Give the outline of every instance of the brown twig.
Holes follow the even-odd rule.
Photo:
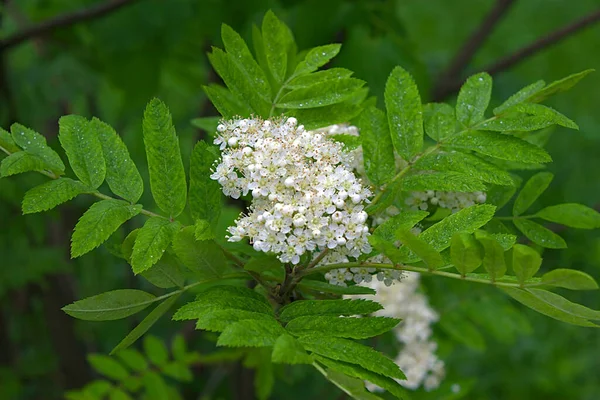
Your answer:
[[[69,13],[64,14],[40,23],[16,33],[0,41],[0,52],[18,45],[32,38],[45,35],[57,29],[73,25],[82,22],[102,17],[126,6],[134,3],[139,0],[109,0],[96,5]]]
[[[440,76],[434,88],[432,97],[435,99],[441,99],[448,95],[448,83],[452,83],[458,79],[471,61],[473,57],[483,44],[498,23],[508,10],[515,0],[497,0],[495,5],[489,13],[483,20],[478,27],[457,53],[448,67]]]
[[[487,72],[491,75],[497,74],[525,60],[535,54],[549,47],[558,43],[567,38],[600,21],[600,9],[592,13],[537,40],[496,61],[481,69]],[[450,81],[445,83],[446,91],[440,92],[438,96],[434,96],[434,101],[441,101],[450,95],[457,92],[463,83],[463,79],[457,78],[453,81]]]

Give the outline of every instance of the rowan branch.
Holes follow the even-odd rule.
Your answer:
[[[139,0],[108,0],[96,5],[58,16],[17,32],[0,41],[0,52],[16,46],[32,38],[46,35],[57,29],[62,28],[86,21],[103,17],[126,6],[133,4]]]
[[[460,78],[463,72],[471,61],[473,57],[485,42],[498,23],[506,13],[515,0],[497,0],[495,5],[466,42],[457,53],[445,71],[441,73],[434,88],[432,98],[436,101],[442,99],[448,95],[448,84],[454,82]]]

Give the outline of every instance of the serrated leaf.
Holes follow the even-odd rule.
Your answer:
[[[405,379],[404,375],[397,365],[389,358],[371,348],[350,340],[341,338],[329,337],[321,335],[307,335],[299,338],[300,343],[309,351],[319,355],[339,361],[347,362],[353,364],[357,364],[368,370],[391,378],[401,379]]]
[[[32,171],[44,171],[48,166],[44,160],[38,156],[24,151],[20,151],[10,155],[3,159],[0,165],[0,177],[6,177],[21,173]]]
[[[357,365],[334,360],[324,357],[316,356],[317,360],[331,370],[337,371],[354,378],[368,381],[387,391],[399,399],[408,399],[408,393],[397,381],[376,373],[374,373]]]
[[[286,333],[284,333],[278,337],[273,346],[272,359],[272,363],[289,364],[293,365],[300,364],[312,364],[314,360],[313,357],[306,353],[306,351],[300,343],[292,336]]]
[[[194,225],[194,235],[197,241],[210,240],[215,239],[215,236],[208,221],[203,219],[198,219]]]
[[[525,163],[545,163],[553,161],[548,153],[543,149],[521,139],[512,136],[488,132],[471,131],[464,134],[459,135],[448,140],[445,144],[450,147],[467,150],[471,150],[484,155],[503,160],[514,161]]]
[[[492,237],[497,241],[498,241],[503,248],[504,250],[508,250],[513,247],[516,241],[516,236],[511,234],[497,233],[492,233],[488,235]]]
[[[111,126],[94,117],[90,123],[90,128],[93,135],[98,137],[102,150],[106,166],[106,180],[112,192],[117,195],[132,203],[137,203],[143,192],[143,181],[137,168],[131,158],[128,149],[119,136]]]
[[[324,282],[316,280],[310,279],[304,279],[298,284],[298,288],[305,290],[313,291],[319,293],[328,293],[340,295],[373,295],[376,293],[373,289],[366,287],[357,285],[344,287],[338,285],[334,285]]]
[[[482,248],[472,235],[465,233],[459,232],[452,236],[450,250],[450,254],[452,262],[455,267],[463,276],[476,270],[482,263],[483,255]]]
[[[266,60],[270,71],[277,82],[282,82],[286,76],[288,61],[288,52],[293,45],[294,41],[293,37],[289,29],[283,22],[279,20],[270,9],[265,15],[262,25],[262,36]]]
[[[211,102],[224,119],[230,119],[236,116],[250,116],[254,111],[249,105],[240,99],[229,90],[217,84],[210,84],[212,85],[202,86],[205,93]]]
[[[186,179],[178,140],[169,110],[163,102],[155,98],[149,102],[144,112],[143,127],[143,135],[148,163],[152,194],[158,207],[172,218],[176,217],[185,209],[186,199]]]
[[[403,191],[424,191],[433,190],[459,192],[465,192],[486,191],[486,185],[469,175],[451,171],[447,172],[443,172],[421,173],[404,177],[401,182],[401,187]]]
[[[501,289],[514,299],[526,306],[542,314],[561,321],[575,325],[589,327],[598,327],[598,325],[587,319],[600,319],[600,312],[585,307],[575,303],[573,303],[558,295],[541,289],[523,289],[504,287]]]
[[[258,347],[273,346],[279,336],[285,332],[282,326],[274,319],[267,319],[265,320],[242,320],[229,325],[221,334],[217,342],[217,346],[242,347]]]
[[[545,86],[545,82],[543,80],[539,80],[523,88],[513,95],[509,97],[506,101],[499,106],[494,109],[493,111],[495,115],[501,114],[508,109],[514,105],[522,103],[526,101]]]
[[[354,378],[330,368],[326,371],[322,368],[318,364],[314,363],[315,368],[326,378],[354,400],[382,400],[382,398],[368,391],[365,387],[364,381],[362,379]]]
[[[276,105],[279,108],[287,108],[298,109],[322,107],[339,103],[353,96],[358,90],[364,86],[365,82],[355,78],[345,78],[337,80],[330,80],[316,83],[310,86],[297,88],[287,93],[280,98]]]
[[[72,169],[76,176],[87,186],[96,189],[103,183],[106,173],[106,167],[102,149],[98,135],[94,132],[90,123],[86,118],[76,115],[69,115],[59,118],[59,133],[58,137],[61,144],[65,151]]]
[[[203,280],[220,278],[226,272],[230,270],[225,257],[221,248],[213,240],[197,241],[195,238],[193,225],[179,231],[173,241],[173,248],[177,256],[187,268],[195,274],[197,278]]]
[[[196,220],[202,219],[208,221],[211,227],[215,228],[220,216],[222,206],[221,201],[221,189],[218,182],[210,178],[213,163],[218,159],[218,153],[217,149],[200,140],[195,146],[190,159],[190,178],[189,199],[190,211],[193,219]]]
[[[535,103],[540,102],[553,95],[558,93],[563,92],[568,90],[577,84],[583,78],[590,73],[596,71],[593,69],[589,69],[584,71],[570,75],[562,79],[553,82],[548,85],[542,89],[536,92],[530,97],[529,96],[528,101]]]
[[[412,228],[417,224],[428,216],[430,212],[419,210],[406,210],[401,213],[390,218],[385,221],[375,229],[373,234],[388,240],[393,240],[395,237],[395,232],[399,229],[408,229]]]
[[[312,86],[312,85],[326,81],[343,79],[351,77],[353,75],[353,71],[343,68],[332,68],[325,70],[316,72],[305,75],[301,75],[290,80],[285,86],[286,88],[293,89]],[[302,62],[298,66],[300,69]]]
[[[483,121],[485,112],[489,104],[492,88],[492,77],[488,74],[484,72],[469,77],[465,83],[461,88],[458,95],[456,109],[456,118],[459,123],[466,128],[470,128]]]
[[[402,158],[408,161],[421,151],[423,146],[423,116],[421,100],[416,84],[410,74],[405,70],[400,67],[395,67],[388,79],[386,83],[384,95],[390,131],[393,144],[396,151]]]
[[[173,306],[181,294],[177,294],[168,298],[162,302],[143,319],[111,352],[111,355],[119,351],[127,348],[137,341],[142,336]]]
[[[552,180],[554,175],[548,172],[540,172],[531,177],[525,184],[515,200],[513,207],[513,215],[516,216],[520,215],[530,207],[548,187]]]
[[[9,153],[14,153],[20,151],[20,149],[16,144],[10,133],[5,130],[1,128],[0,129],[0,148]]]
[[[382,185],[392,180],[395,174],[395,163],[392,140],[390,134],[386,117],[383,112],[374,107],[371,107],[363,111],[358,122],[362,144],[365,172],[370,181],[377,185]]]
[[[162,218],[154,217],[148,219],[142,228],[140,229],[136,238],[131,257],[131,263],[134,274],[138,274],[147,270],[153,265],[159,261],[167,248],[171,243],[177,231],[181,228],[181,224],[176,221],[172,222]]]
[[[34,131],[18,123],[11,124],[12,137],[16,145],[22,149],[27,153],[34,155],[41,159],[46,164],[46,168],[60,175],[64,173],[65,166],[58,154],[48,146],[45,137]]]
[[[121,319],[137,313],[156,301],[154,295],[140,290],[128,289],[122,289],[107,292],[80,300],[73,303],[62,308],[62,310],[72,317],[84,320],[95,321],[101,321]]]
[[[490,235],[478,231],[475,236],[483,248],[484,252],[482,263],[489,275],[491,280],[495,281],[505,275],[507,269],[504,256],[504,249],[496,239]]]
[[[142,372],[148,369],[148,364],[144,356],[138,351],[134,349],[124,349],[119,351],[115,354],[127,367],[134,371]]]
[[[496,206],[498,210],[505,206],[515,194],[521,182],[520,178],[515,179],[516,175],[513,176],[511,175],[515,184],[515,186],[488,185],[488,189],[486,193],[486,203],[491,204]]]
[[[168,351],[165,345],[162,340],[155,336],[149,335],[144,338],[143,345],[144,351],[147,357],[151,363],[158,367],[160,367],[168,361],[169,355]]]
[[[344,145],[344,151],[350,151],[355,150],[360,147],[362,143],[361,140],[361,136],[356,136],[348,134],[334,134],[330,135],[331,139]]]
[[[67,178],[61,178],[49,181],[41,185],[35,187],[31,189],[25,194],[22,205],[23,214],[35,213],[52,209],[57,206],[72,199],[78,195],[90,190],[80,182]]]
[[[518,229],[529,239],[534,243],[543,247],[556,249],[561,248],[566,248],[567,246],[566,242],[558,235],[539,224],[530,220],[521,218],[517,218],[512,221]]]
[[[536,274],[540,267],[542,262],[542,259],[538,252],[528,246],[520,244],[515,244],[512,249],[512,264],[513,270],[517,278],[522,285]]]
[[[396,238],[400,240],[403,246],[405,246],[425,263],[428,269],[436,269],[446,264],[445,263],[441,255],[427,242],[416,236],[406,229],[400,229],[395,232]]]
[[[133,205],[121,200],[112,199],[110,200],[102,200],[93,204],[83,215],[79,220],[75,227],[71,242],[71,257],[76,258],[94,249],[103,243],[125,222],[141,212],[142,205]]]
[[[415,163],[414,168],[424,170],[447,171],[452,171],[464,174],[476,180],[489,183],[506,186],[513,186],[514,182],[509,173],[487,162],[476,156],[467,153],[459,152],[436,152],[421,158]]]
[[[553,286],[565,288],[573,290],[591,290],[598,289],[598,285],[594,279],[589,275],[581,271],[568,269],[554,269],[541,276],[542,283]]]
[[[114,380],[121,381],[125,379],[129,376],[129,372],[123,366],[123,365],[113,358],[100,354],[90,354],[86,357],[88,361],[96,371],[105,376]]]
[[[310,315],[308,316],[302,316],[292,319],[285,327],[287,331],[296,336],[300,336],[319,333],[327,336],[357,339],[365,339],[371,337],[380,335],[390,330],[397,325],[400,321],[397,319],[382,317],[342,318],[336,316]]]
[[[185,277],[182,270],[183,267],[177,258],[168,253],[164,253],[158,262],[140,274],[142,276],[155,286],[162,288],[183,287],[185,281]]]
[[[340,44],[329,44],[310,49],[303,60],[298,64],[293,74],[295,76],[303,75],[315,71],[320,67],[324,65],[337,55],[339,53],[341,46]]]
[[[221,35],[225,49],[230,56],[230,59],[235,63],[237,67],[245,76],[246,80],[250,82],[255,89],[256,93],[262,97],[267,101],[270,99],[271,92],[271,88],[263,70],[259,66],[255,60],[245,42],[237,32],[227,25],[223,23],[221,30]]]
[[[312,130],[327,127],[336,124],[345,123],[353,119],[360,114],[363,108],[359,105],[352,103],[351,98],[343,102],[323,107],[304,109],[299,109],[293,110],[293,115],[304,125],[307,130]]]
[[[346,316],[370,314],[382,309],[383,307],[378,303],[369,300],[359,299],[356,300],[344,299],[338,300],[301,300],[293,302],[283,307],[280,311],[279,316],[279,320],[283,322],[288,322],[293,319],[305,316],[329,315],[338,316]]]
[[[455,132],[456,120],[454,108],[447,104],[443,103],[428,103],[423,107],[424,125],[425,132],[428,136],[437,141],[442,140],[449,136],[453,135]]]
[[[273,255],[261,254],[250,259],[244,266],[244,270],[255,272],[261,275],[266,274],[279,279],[283,280],[285,273],[283,264]]]
[[[196,324],[196,329],[200,329],[215,332],[223,332],[230,324],[244,320],[270,320],[275,321],[271,315],[260,312],[244,310],[232,308],[233,309],[224,309],[208,311],[197,315],[198,320]]]
[[[593,209],[583,205],[575,203],[566,203],[547,207],[536,213],[535,216],[545,220],[557,223],[574,228],[587,229],[591,229],[600,228],[600,213]]]

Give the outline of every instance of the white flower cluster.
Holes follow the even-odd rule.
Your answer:
[[[363,209],[371,193],[352,172],[350,167],[351,157],[343,149],[342,144],[334,142],[321,133],[308,131],[293,118],[277,120],[264,120],[254,118],[223,121],[217,126],[218,134],[214,142],[219,145],[222,152],[222,159],[210,177],[221,184],[225,195],[236,198],[251,192],[253,199],[247,214],[236,220],[236,224],[228,229],[230,241],[238,241],[248,237],[256,250],[275,253],[282,262],[299,263],[301,255],[308,251],[334,250],[330,257],[356,257],[371,250],[368,240],[367,214]]]
[[[431,206],[438,206],[442,208],[449,209],[454,213],[464,208],[470,207],[475,204],[485,203],[487,197],[485,192],[447,192],[430,190],[425,192],[412,192],[405,200],[406,205],[415,210],[426,210]]]
[[[371,299],[380,303],[384,308],[374,315],[398,318],[402,320],[394,330],[397,340],[404,346],[395,360],[408,379],[398,382],[403,386],[414,390],[422,385],[427,390],[433,390],[439,386],[445,375],[444,362],[436,356],[437,343],[430,339],[432,333],[431,326],[439,318],[436,312],[431,308],[425,295],[419,291],[420,274],[412,272],[404,272],[404,277],[400,283],[390,286],[374,281],[364,285],[375,289],[377,293],[374,297],[361,297]]]

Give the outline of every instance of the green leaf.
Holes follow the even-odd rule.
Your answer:
[[[175,303],[181,294],[177,294],[168,298],[161,303],[153,310],[111,351],[111,355],[130,346],[134,343],[150,329]]]
[[[401,213],[390,218],[385,221],[374,230],[374,234],[382,238],[389,240],[395,239],[395,232],[400,229],[411,229],[430,214],[426,211],[405,210]]]
[[[515,200],[513,207],[513,215],[516,216],[520,215],[530,207],[548,187],[553,178],[553,174],[546,172],[540,172],[530,178],[525,184]]]
[[[173,218],[178,216],[185,209],[186,199],[186,180],[178,140],[169,110],[163,102],[155,98],[149,102],[145,110],[143,122],[143,136],[148,162],[151,188],[154,199],[159,208]]]
[[[423,116],[421,100],[417,86],[413,79],[408,72],[400,67],[395,67],[388,79],[385,88],[385,101],[387,112],[390,131],[395,150],[404,159],[409,161],[418,153],[422,150],[423,144]]]
[[[110,200],[102,200],[93,204],[81,217],[76,225],[72,236],[71,257],[76,258],[94,249],[99,246],[125,222],[141,212],[143,206],[139,205],[133,205],[121,200],[112,199]]]
[[[370,392],[365,388],[364,381],[361,379],[350,377],[333,369],[329,369],[326,371],[317,364],[313,363],[316,369],[320,372],[331,382],[354,400],[382,400],[382,398]]]
[[[267,319],[265,320],[242,320],[229,325],[221,334],[217,342],[217,346],[242,347],[258,347],[273,346],[279,336],[285,332],[282,326],[274,319]]]
[[[134,349],[124,349],[117,352],[116,355],[125,365],[133,371],[142,372],[148,369],[148,364],[144,356],[138,351]]]
[[[504,103],[497,107],[493,111],[496,116],[503,113],[508,109],[516,104],[520,104],[527,101],[530,97],[536,93],[545,86],[545,82],[542,80],[540,80],[523,88],[513,95],[508,98]]]
[[[340,44],[329,44],[310,49],[303,60],[298,64],[293,74],[295,76],[300,76],[315,71],[320,67],[324,65],[337,55],[339,53],[341,46]]]
[[[170,362],[162,367],[161,370],[163,374],[181,382],[189,382],[193,380],[193,375],[190,369],[184,364],[179,363],[175,362]]]
[[[437,141],[445,139],[445,138],[454,134],[455,130],[456,121],[454,108],[447,104],[443,103],[429,103],[423,106],[424,122],[424,126],[425,132],[428,136]]]
[[[478,328],[461,313],[456,311],[442,313],[439,323],[440,328],[450,336],[457,341],[476,351],[483,352],[486,348],[486,343],[484,338]]]
[[[169,354],[167,349],[165,345],[162,340],[157,337],[151,335],[147,335],[144,339],[143,345],[146,356],[150,361],[153,364],[158,367],[160,367],[166,363],[169,358]]]
[[[366,380],[374,384],[387,391],[399,399],[403,399],[408,398],[408,393],[399,383],[394,380],[379,374],[372,372],[357,365],[334,360],[324,357],[317,356],[316,359],[331,370],[333,370],[349,376],[353,378],[357,378],[361,380]]]
[[[101,145],[102,150],[106,166],[106,180],[112,192],[117,195],[132,203],[137,203],[143,192],[143,181],[137,168],[131,158],[127,148],[119,136],[111,126],[94,117],[90,123],[90,129],[93,136],[97,136]]]
[[[95,370],[99,373],[109,378],[119,381],[121,381],[125,379],[129,376],[129,372],[123,366],[123,365],[113,358],[100,354],[90,354],[86,357],[88,361]]]
[[[520,244],[515,244],[512,249],[512,264],[513,270],[518,280],[522,285],[536,274],[540,267],[542,262],[542,259],[538,252],[528,246]]]
[[[177,231],[181,228],[181,224],[176,221],[172,222],[162,218],[154,217],[148,219],[144,225],[139,231],[135,241],[131,258],[131,265],[135,274],[148,270],[151,266],[158,262],[167,248],[171,243]]]
[[[460,272],[462,276],[475,271],[482,263],[482,249],[480,245],[471,234],[459,232],[452,236],[450,251],[451,260],[456,269]]]
[[[5,130],[1,128],[0,129],[0,148],[7,152],[12,153],[14,153],[20,151],[20,149],[16,144],[10,133]]]
[[[355,300],[345,299],[337,300],[299,300],[291,303],[283,307],[280,311],[279,316],[279,320],[283,322],[288,322],[296,318],[307,316],[321,316],[325,315],[340,316],[346,316],[370,314],[383,308],[380,304],[369,300],[359,299]]]
[[[393,146],[386,117],[384,113],[375,107],[371,107],[363,111],[359,119],[358,126],[360,130],[360,137],[362,140],[362,144],[365,172],[370,181],[377,185],[382,185],[392,180],[395,174],[395,162],[393,150]]]
[[[351,77],[353,75],[353,71],[343,68],[331,68],[326,70],[320,71],[306,75],[302,75],[292,79],[287,83],[285,87],[291,89],[295,89],[304,87],[308,87],[321,82],[334,80],[338,80]],[[302,61],[298,66],[299,69],[302,65]]]
[[[244,270],[255,272],[261,275],[265,274],[279,279],[283,280],[285,274],[283,264],[279,261],[275,255],[260,254],[250,259],[244,266]]]
[[[148,281],[155,286],[162,288],[183,287],[185,281],[185,277],[182,270],[182,267],[178,259],[169,253],[164,253],[158,262],[140,274]]]
[[[48,169],[60,175],[64,173],[65,166],[58,154],[48,146],[45,137],[36,132],[17,123],[14,123],[11,127],[12,136],[15,144],[29,154],[34,155],[41,159],[47,166],[43,169]]]
[[[6,177],[21,173],[32,171],[41,171],[46,170],[48,166],[44,160],[38,156],[24,151],[20,151],[10,155],[3,159],[0,165],[0,177]]]
[[[529,102],[538,103],[555,94],[569,90],[588,74],[595,71],[594,69],[589,69],[584,71],[570,75],[564,78],[551,83],[544,88],[536,92],[531,96],[528,99]]]
[[[196,324],[196,329],[200,329],[215,332],[223,332],[227,327],[233,323],[245,320],[270,320],[275,321],[271,315],[260,312],[236,309],[226,309],[222,310],[217,310],[207,311],[204,313],[198,313],[197,316],[198,320]]]
[[[288,27],[283,22],[279,20],[270,9],[265,15],[262,25],[262,35],[266,60],[270,71],[277,82],[281,83],[286,76],[288,61],[288,53],[294,44],[294,39]]]
[[[251,107],[227,89],[217,84],[210,84],[212,85],[202,86],[204,91],[211,102],[224,119],[230,119],[236,116],[250,116],[254,111]]]
[[[81,116],[75,115],[68,115],[59,118],[59,140],[65,151],[75,175],[87,186],[96,189],[101,185],[105,178],[106,174],[106,167],[102,149],[98,136],[87,119]]]
[[[518,229],[529,239],[534,243],[543,247],[556,249],[561,248],[566,248],[567,246],[566,242],[558,235],[548,229],[537,223],[523,218],[517,218],[512,221]]]
[[[465,83],[461,88],[458,95],[456,109],[456,118],[459,123],[466,128],[470,128],[484,120],[484,115],[490,101],[492,88],[492,77],[488,74],[484,72],[469,77]]]
[[[216,148],[207,144],[206,142],[199,141],[194,148],[190,161],[190,177],[189,202],[191,215],[194,220],[202,219],[208,221],[211,227],[215,229],[220,215],[222,206],[221,201],[221,189],[218,182],[210,178],[211,173],[211,168],[218,157],[218,152]]]
[[[492,281],[502,278],[505,274],[507,269],[504,256],[504,249],[496,239],[490,235],[480,232],[476,232],[476,238],[482,246],[484,251],[483,261],[482,262]]]
[[[587,319],[600,319],[600,312],[585,307],[575,303],[573,303],[558,295],[541,289],[523,289],[504,287],[501,289],[515,300],[528,307],[542,314],[561,321],[575,325],[589,327],[599,327]]]
[[[405,246],[409,249],[425,263],[428,269],[436,269],[446,264],[445,263],[440,254],[427,242],[416,236],[406,229],[398,229],[395,234],[396,238],[400,240],[404,246]]]
[[[435,172],[431,173],[421,173],[404,177],[402,180],[402,191],[418,191],[437,190],[442,191],[465,192],[485,191],[486,187],[482,182],[477,180],[473,177],[468,175],[456,172]]]
[[[327,127],[336,124],[345,123],[353,119],[359,115],[362,110],[362,106],[353,103],[351,98],[345,101],[340,103],[318,108],[300,109],[293,110],[293,115],[304,125],[307,130],[312,130]]]
[[[61,178],[49,181],[41,185],[35,187],[31,189],[25,194],[22,205],[23,214],[35,213],[52,209],[57,206],[72,199],[78,195],[90,190],[80,182],[67,178]]]
[[[64,312],[73,317],[79,319],[93,321],[101,321],[121,319],[137,313],[156,301],[154,295],[140,290],[128,289],[122,289],[107,292],[80,300],[73,303],[62,308]]]
[[[464,134],[453,137],[446,142],[446,145],[455,148],[474,151],[478,153],[503,160],[514,161],[525,163],[543,163],[552,162],[551,158],[545,150],[537,146],[518,138],[512,136],[488,132],[483,132],[471,131]]]
[[[321,335],[307,335],[299,338],[300,343],[310,352],[335,360],[359,365],[367,370],[392,378],[401,379],[405,379],[404,375],[397,365],[389,358],[371,348],[347,339],[332,337]]]
[[[467,153],[459,152],[438,152],[427,155],[421,158],[415,163],[414,168],[424,170],[447,171],[453,171],[467,175],[473,179],[499,185],[514,186],[514,182],[509,173],[487,162],[476,156]]]
[[[591,290],[598,289],[598,285],[594,279],[589,275],[581,271],[568,269],[555,269],[541,276],[542,283],[553,286],[565,288],[573,290]]]
[[[217,128],[220,121],[222,117],[203,117],[199,118],[195,118],[190,121],[192,125],[204,131],[211,137],[217,132]]]
[[[337,80],[330,80],[316,83],[310,86],[297,88],[287,93],[280,98],[276,105],[279,108],[287,108],[298,109],[322,107],[339,103],[353,96],[358,90],[364,86],[365,81],[354,78],[345,78]]]
[[[566,203],[547,207],[535,214],[535,216],[545,220],[557,223],[574,228],[587,229],[591,229],[600,228],[600,213],[593,209],[583,205],[575,203]]]
[[[227,25],[223,24],[221,30],[221,35],[225,49],[230,58],[236,65],[239,70],[244,74],[247,81],[251,83],[257,93],[267,101],[270,99],[271,92],[271,88],[264,72],[255,60],[245,42],[237,32]]]
[[[117,387],[118,388],[112,388],[114,389],[110,392],[110,396],[109,399],[112,400],[132,400],[133,398],[123,390]]]
[[[178,232],[173,241],[173,248],[177,256],[183,263],[188,268],[195,274],[198,279],[204,280],[220,278],[226,272],[230,270],[225,257],[221,248],[213,240],[197,241],[195,238],[193,226],[188,226]]]
[[[198,219],[194,225],[194,235],[197,241],[210,240],[215,239],[215,236],[208,221],[203,219]]]
[[[329,293],[341,295],[374,295],[376,290],[366,287],[357,285],[344,287],[338,285],[334,285],[324,282],[305,278],[298,284],[298,288],[305,290],[313,291],[319,293]]]
[[[397,319],[382,317],[344,318],[329,315],[321,316],[310,315],[308,316],[302,316],[291,320],[286,326],[286,330],[296,336],[300,336],[319,333],[327,336],[357,339],[365,339],[371,337],[380,335],[394,328],[400,321]]]
[[[292,336],[286,333],[284,333],[278,337],[273,346],[272,359],[272,363],[289,364],[293,365],[300,364],[313,364],[313,357],[306,353],[306,351],[302,345]]]
[[[508,250],[513,247],[516,241],[516,236],[511,234],[497,233],[493,233],[488,235],[492,237],[497,241],[498,241],[503,248],[504,250]]]
[[[162,377],[158,372],[150,371],[142,376],[142,380],[144,385],[146,397],[149,400],[158,400],[171,398],[169,396],[169,388],[166,383]]]

